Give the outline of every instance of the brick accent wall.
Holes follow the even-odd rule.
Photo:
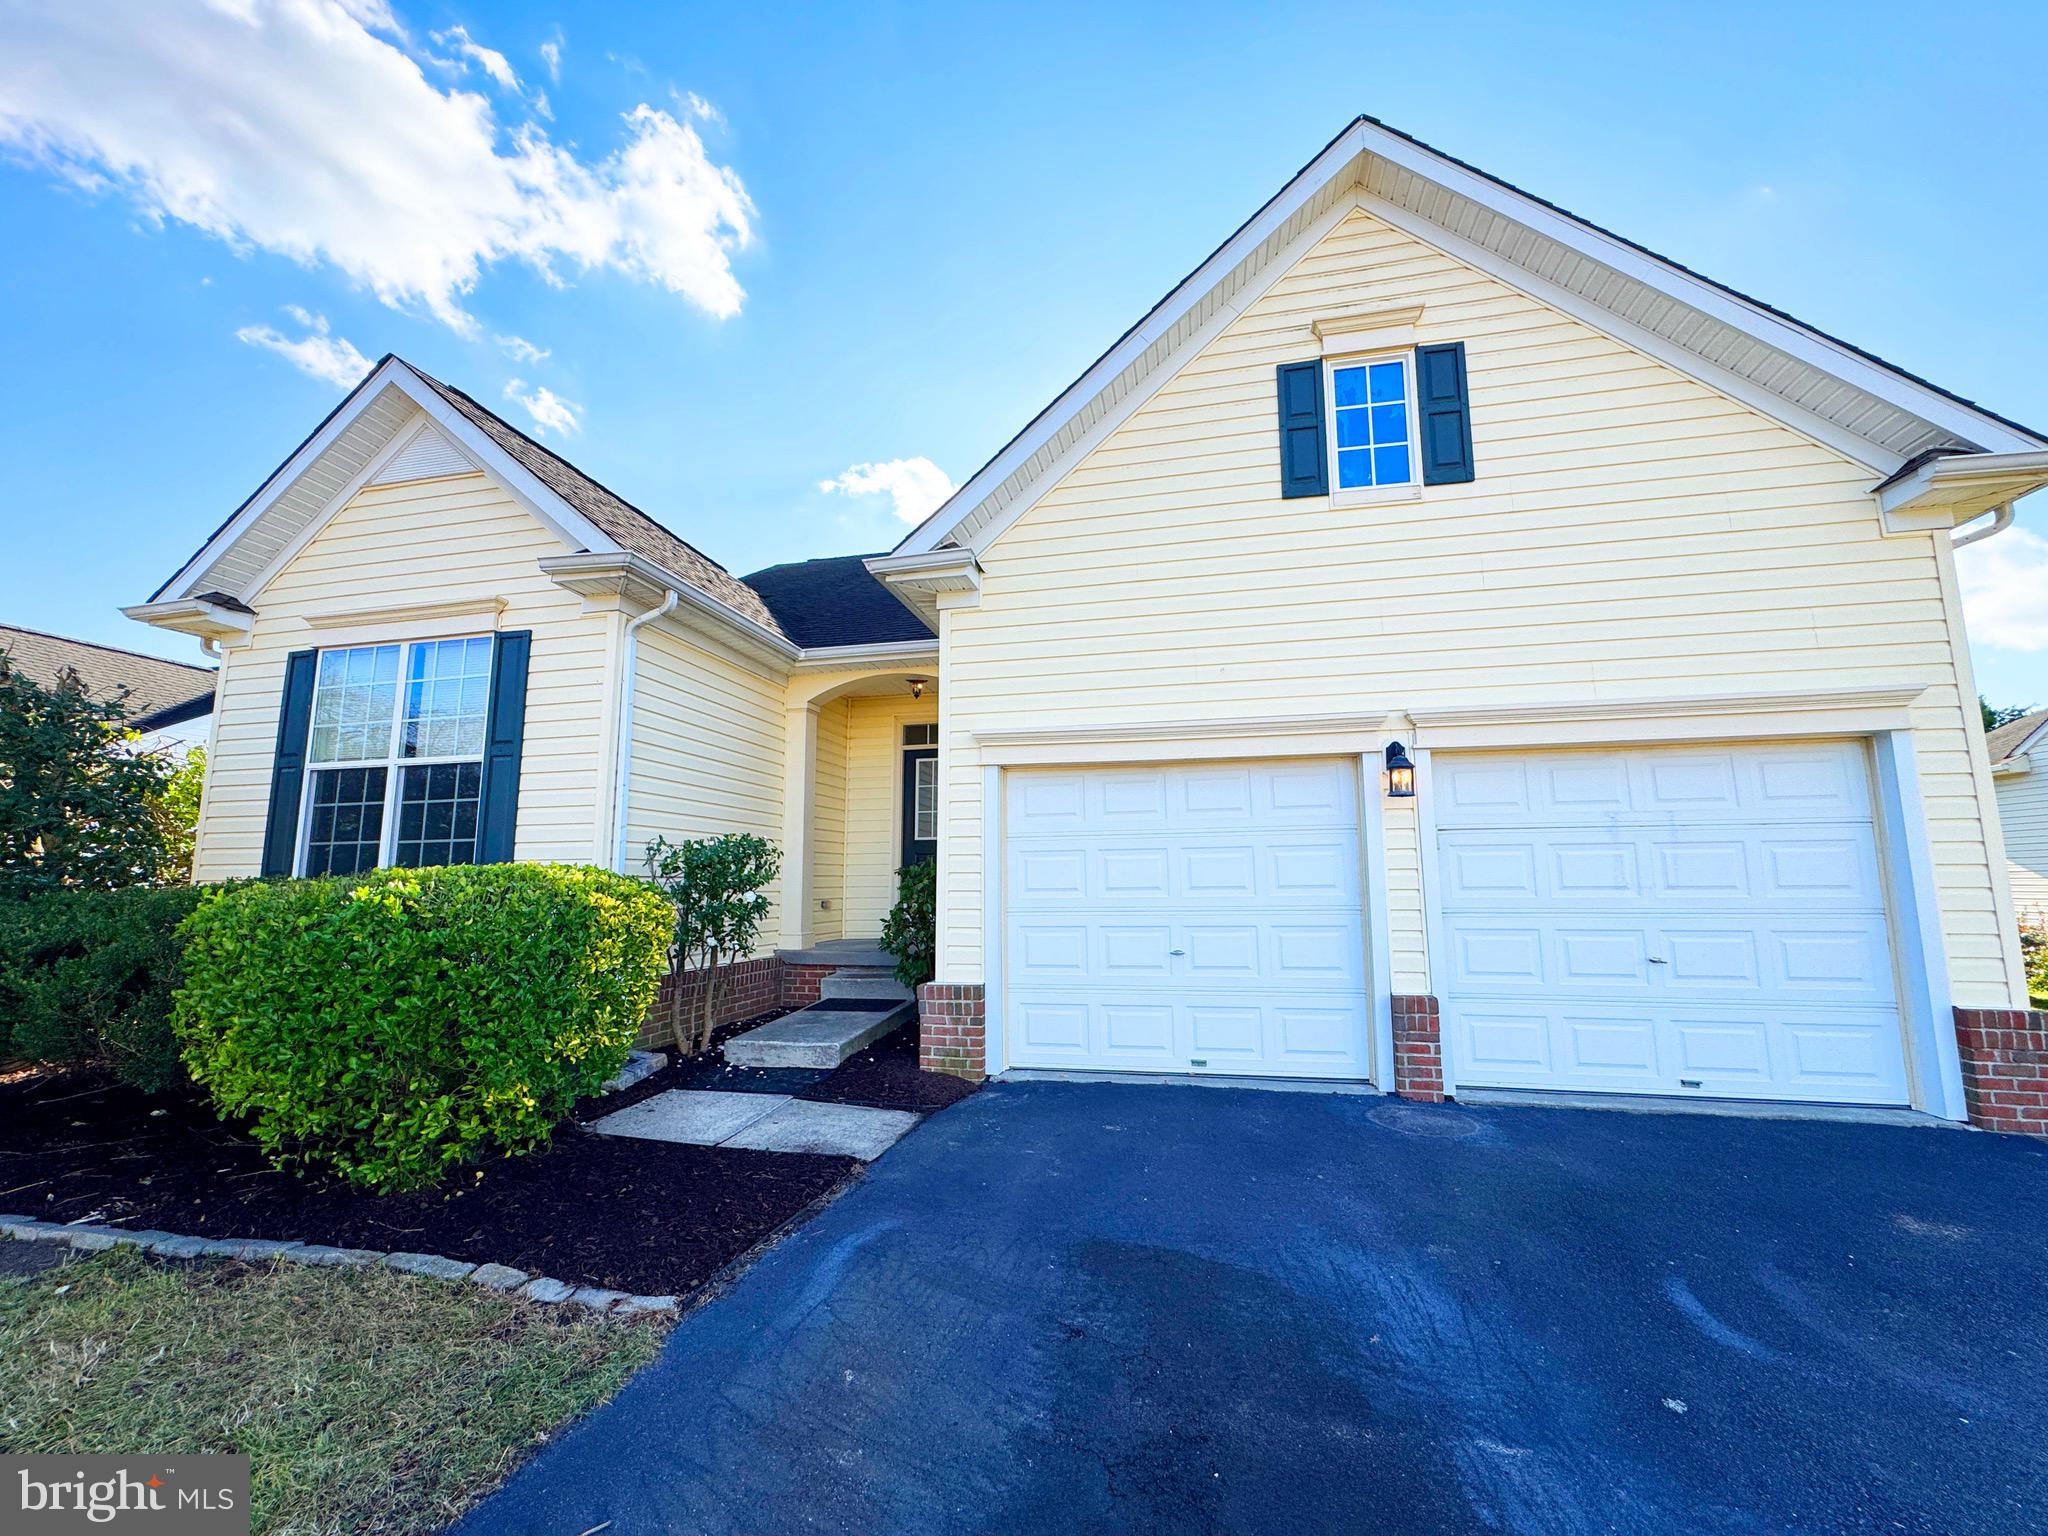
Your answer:
[[[1424,994],[1395,994],[1392,999],[1396,1095],[1410,1100],[1435,1103],[1445,1100],[1441,1050],[1439,1005],[1435,996]]]
[[[740,963],[728,969],[715,1023],[720,1025],[746,1019],[784,1005],[785,967],[779,959],[769,956]],[[671,978],[664,978],[651,1013],[642,1026],[636,1043],[643,1048],[672,1049],[675,1040],[670,1026]],[[685,1011],[701,1006],[703,973],[694,971],[682,974]]]
[[[1968,1117],[1973,1124],[1991,1130],[2048,1137],[2048,1011],[1955,1008],[1957,1041]]]
[[[941,1072],[976,1080],[986,1077],[985,1018],[985,996],[983,984],[950,984],[933,982],[918,988],[920,1027],[920,1066],[924,1071]]]
[[[820,1000],[820,987],[823,979],[840,968],[832,965],[783,963],[780,1007],[802,1008]]]

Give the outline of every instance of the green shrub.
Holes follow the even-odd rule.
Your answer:
[[[2020,937],[2029,993],[2038,1006],[2048,1002],[2048,921],[2038,916],[2021,919]]]
[[[172,995],[181,979],[179,926],[199,902],[201,893],[190,887],[133,887],[116,891],[76,890],[47,892],[0,903],[0,1042],[15,1056],[38,1062],[102,1065],[127,1081],[152,1092],[183,1080],[178,1043],[171,1025]]]
[[[709,1049],[728,969],[753,951],[771,904],[764,892],[781,870],[781,849],[755,834],[732,833],[674,844],[659,835],[646,846],[645,861],[651,879],[672,904],[675,919],[668,958],[673,984],[670,1023],[679,1053],[687,1056]],[[694,969],[703,975],[696,1020],[684,1020],[682,975]]]
[[[574,1102],[617,1073],[655,995],[670,935],[671,912],[663,898],[636,880],[594,868],[532,864],[383,871],[354,877],[251,884],[210,896],[186,922],[185,982],[174,1017],[188,1068],[224,1114],[249,1117],[251,1132],[275,1160],[324,1164],[354,1183],[377,1189],[418,1188],[489,1152],[516,1153],[538,1148]]]
[[[903,867],[899,872],[898,898],[883,926],[879,947],[896,958],[896,980],[913,989],[931,980],[935,972],[936,909],[936,863],[927,861]]]

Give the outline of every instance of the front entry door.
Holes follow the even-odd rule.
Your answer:
[[[903,866],[932,861],[936,854],[938,800],[936,747],[905,750],[903,755],[902,819],[901,840]]]

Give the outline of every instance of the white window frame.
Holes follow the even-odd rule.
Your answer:
[[[1325,357],[1323,383],[1326,449],[1326,475],[1333,506],[1352,506],[1420,499],[1422,489],[1418,423],[1419,376],[1414,346],[1401,346]],[[1410,479],[1401,483],[1358,487],[1341,487],[1338,466],[1337,407],[1334,374],[1341,369],[1359,368],[1390,361],[1401,363],[1404,371],[1404,400]]]
[[[912,804],[910,808],[910,828],[913,841],[936,843],[938,837],[939,801],[938,757],[918,757],[912,777]],[[923,771],[928,764],[931,770],[931,801],[930,810],[931,834],[926,838],[919,829],[925,813],[919,802],[922,793],[926,786],[920,782],[924,776]]]
[[[314,690],[308,717],[307,753],[302,778],[298,831],[292,869],[296,877],[305,877],[310,854],[312,801],[317,773],[382,767],[387,772],[375,868],[391,868],[397,839],[399,792],[403,769],[475,762],[481,768],[488,753],[489,687],[486,691],[484,749],[474,754],[403,758],[401,751],[410,659],[416,646],[483,638],[492,641],[495,656],[495,633],[473,633],[456,635],[438,635],[416,640],[365,641],[322,648],[316,652]],[[317,761],[312,755],[312,710],[317,707],[320,662],[328,654],[396,646],[400,655],[386,755],[382,758],[345,761]],[[482,802],[479,798],[479,834],[481,838]]]

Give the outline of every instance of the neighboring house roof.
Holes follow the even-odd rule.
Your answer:
[[[196,598],[245,612],[265,576],[380,460],[396,451],[400,435],[422,410],[442,425],[473,460],[489,461],[529,507],[541,513],[578,551],[621,552],[642,558],[781,643],[787,641],[760,595],[639,509],[476,401],[388,353],[356,387],[150,599]]]
[[[0,650],[14,669],[45,687],[53,685],[66,670],[75,673],[93,699],[110,700],[125,692],[129,725],[141,730],[161,729],[211,712],[214,696],[214,671],[210,668],[169,661],[121,649],[0,624]]]
[[[864,567],[869,556],[844,556],[777,565],[744,577],[745,584],[760,595],[788,638],[804,648],[930,640],[934,632]]]
[[[1205,344],[1356,206],[1832,446],[1884,476],[1929,450],[2024,452],[2048,447],[2048,438],[1456,159],[1367,116],[1359,116],[891,552],[898,557],[931,553],[947,544],[981,550],[1174,372],[1184,351]]]
[[[1997,728],[1987,734],[1987,746],[1991,763],[1995,765],[2022,754],[2030,741],[2048,725],[2048,708],[2028,714]]]

